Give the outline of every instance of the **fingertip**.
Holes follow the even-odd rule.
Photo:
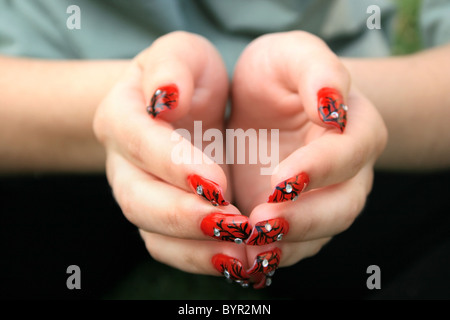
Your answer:
[[[194,90],[194,81],[193,76],[187,66],[181,63],[168,61],[167,63],[160,64],[151,71],[146,71],[143,76],[142,84],[146,106],[145,108],[150,117],[155,120],[163,120],[169,122],[173,122],[184,117],[189,111]]]
[[[288,172],[281,176],[282,177],[275,186],[272,192],[269,196],[267,202],[270,203],[276,203],[290,201],[296,201],[302,192],[306,190],[310,182],[309,175],[305,172],[299,169],[291,168]],[[286,176],[290,176],[288,178],[284,178]]]
[[[348,107],[346,102],[348,99],[348,94],[351,82],[350,75],[348,71],[334,54],[330,51],[323,54],[322,58],[316,59],[322,63],[316,63],[311,65],[306,68],[304,76],[299,84],[299,91],[304,101],[305,110],[311,121],[320,126],[328,129],[336,128],[343,134],[347,121],[347,113]]]
[[[323,124],[337,128],[341,133],[343,133],[347,123],[347,112],[348,108],[341,93],[337,89],[330,87],[323,87],[318,91],[317,96],[317,107],[319,118]]]
[[[179,93],[178,86],[172,83],[164,86],[158,87],[151,97],[149,105],[147,107],[147,111],[149,115],[153,118],[155,118],[161,114],[170,110],[174,110],[178,105]]]

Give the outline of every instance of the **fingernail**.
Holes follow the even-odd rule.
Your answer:
[[[247,245],[263,245],[272,243],[278,241],[282,240],[283,236],[287,234],[289,230],[289,225],[287,221],[283,218],[275,218],[273,219],[267,220],[259,222],[255,225],[249,237],[246,242]]]
[[[224,198],[222,189],[219,185],[212,181],[193,174],[188,177],[188,181],[193,191],[200,196],[211,202],[214,206],[221,205],[225,206],[230,204]]]
[[[301,192],[306,188],[309,183],[309,176],[305,173],[301,173],[295,176],[280,183],[274,188],[272,195],[269,196],[268,202],[273,203],[289,201],[295,201],[298,197]]]
[[[217,254],[212,257],[212,263],[215,269],[225,276],[227,280],[236,282],[244,287],[248,287],[250,283],[253,284],[253,288],[258,289],[269,286],[272,282],[272,278],[281,260],[281,251],[278,247],[274,249],[258,254],[254,261],[253,265],[250,269],[246,270],[240,260],[223,254]]]
[[[260,273],[267,275],[272,276],[276,269],[277,269],[281,259],[281,249],[277,248],[273,248],[275,249],[258,254],[254,261],[253,267],[246,272],[248,276],[254,275]]]
[[[178,87],[174,84],[168,84],[170,85],[163,86],[157,89],[154,93],[151,99],[150,104],[147,108],[147,112],[154,118],[161,113],[165,111],[175,109],[178,104],[178,94],[179,96]]]
[[[272,282],[272,277],[277,269],[281,259],[281,251],[279,248],[275,248],[275,249],[258,254],[251,269],[250,268],[247,272],[251,279],[255,283],[253,287],[257,289],[263,288],[270,285]]]
[[[336,127],[342,132],[344,131],[347,121],[347,113],[348,107],[344,104],[342,96],[336,89],[326,87],[318,90],[318,110],[320,119],[325,123]]]
[[[217,254],[212,257],[212,263],[215,269],[224,275],[226,279],[237,281],[244,285],[248,284],[249,276],[246,271],[242,263],[238,259],[222,254]]]
[[[204,233],[209,236],[219,240],[226,241],[234,242],[239,244],[246,240],[249,236],[251,231],[251,227],[249,225],[247,216],[233,214],[219,213],[212,213],[204,218],[201,223],[201,228]]]
[[[253,286],[254,289],[262,289],[266,287],[271,285],[272,281],[272,278],[261,273],[253,276],[252,275],[251,281],[254,283]]]

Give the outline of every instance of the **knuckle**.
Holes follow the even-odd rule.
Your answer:
[[[145,247],[148,252],[153,259],[161,263],[167,263],[166,254],[165,256],[164,252],[157,243],[157,242],[153,241],[153,235],[147,232],[140,230],[140,232],[141,236],[144,241]]]
[[[177,209],[179,208],[174,208],[166,212],[164,222],[164,228],[166,228],[166,230],[167,234],[171,234],[172,235],[181,237],[184,233],[184,229],[182,225],[183,218],[181,217],[182,213],[183,212]]]
[[[135,192],[132,187],[127,184],[119,183],[114,183],[112,189],[114,197],[120,208],[124,216],[133,224],[138,226],[138,222],[135,217],[135,195],[134,197]]]
[[[180,238],[191,238],[196,231],[192,231],[192,219],[185,218],[188,216],[187,210],[195,210],[195,202],[191,201],[199,200],[195,197],[180,197],[175,204],[168,208],[164,215],[162,215],[164,218],[163,224],[165,229],[164,233]]]
[[[351,196],[350,197],[349,201],[349,205],[342,219],[342,231],[346,230],[352,225],[359,215],[362,212],[366,202],[366,197],[365,193],[364,188],[360,187],[358,192]]]
[[[319,226],[319,224],[312,216],[308,215],[303,219],[301,224],[299,224],[300,228],[300,229],[296,237],[297,238],[296,240],[301,242],[305,240],[310,234],[315,232]]]
[[[138,135],[137,133],[130,132],[127,136],[127,144],[126,146],[129,156],[133,159],[137,161],[137,163],[143,163],[143,147],[142,140]]]
[[[375,155],[379,156],[382,153],[385,148],[387,144],[388,138],[388,131],[386,126],[382,120],[381,123],[379,126],[379,130],[377,135],[378,141],[378,147],[376,151],[377,154]]]
[[[100,142],[104,142],[105,140],[106,134],[106,125],[104,125],[108,122],[105,120],[105,115],[103,109],[103,103],[98,107],[93,119],[92,128],[95,136]]]
[[[353,174],[352,176],[358,173],[366,162],[367,151],[365,146],[364,146],[360,143],[355,142],[354,145],[353,151],[349,160],[349,166],[350,172],[354,173]]]

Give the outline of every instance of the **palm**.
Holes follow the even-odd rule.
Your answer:
[[[295,150],[307,143],[316,136],[324,132],[324,129],[311,123],[304,112],[301,99],[297,93],[291,92],[280,84],[275,77],[271,78],[270,75],[261,75],[249,69],[243,69],[249,73],[241,76],[247,81],[240,81],[240,73],[236,77],[233,87],[233,111],[227,127],[233,129],[241,129],[250,134],[253,129],[259,134],[258,148],[251,149],[247,147],[248,152],[261,152],[260,146],[267,144],[267,152],[262,152],[263,156],[268,155],[273,167],[280,162]],[[272,190],[270,173],[261,171],[272,166],[269,164],[262,164],[259,156],[256,164],[251,164],[247,161],[243,164],[233,164],[232,171],[233,189],[236,203],[243,213],[248,215],[256,205],[266,202]],[[276,131],[278,131],[279,136],[276,140]],[[264,137],[264,131],[268,134]],[[270,143],[274,141],[277,145]]]

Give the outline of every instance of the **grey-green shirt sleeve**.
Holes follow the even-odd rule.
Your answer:
[[[192,0],[0,0],[0,54],[56,59],[104,59],[131,58],[148,46],[158,37],[171,31],[180,30],[201,34],[210,40],[221,53],[230,72],[243,49],[253,39],[266,33],[302,30],[310,32],[325,40],[333,51],[339,55],[350,56],[385,56],[390,54],[390,22],[395,12],[392,0]],[[381,10],[381,29],[370,30],[367,26],[367,20],[370,16],[366,9],[375,3]],[[72,13],[67,10],[71,5],[78,5],[80,12],[80,29],[71,29],[67,27],[67,20],[71,18]]]
[[[423,45],[426,47],[433,47],[445,44],[450,43],[450,1],[446,0],[423,0],[420,18],[420,23]]]

